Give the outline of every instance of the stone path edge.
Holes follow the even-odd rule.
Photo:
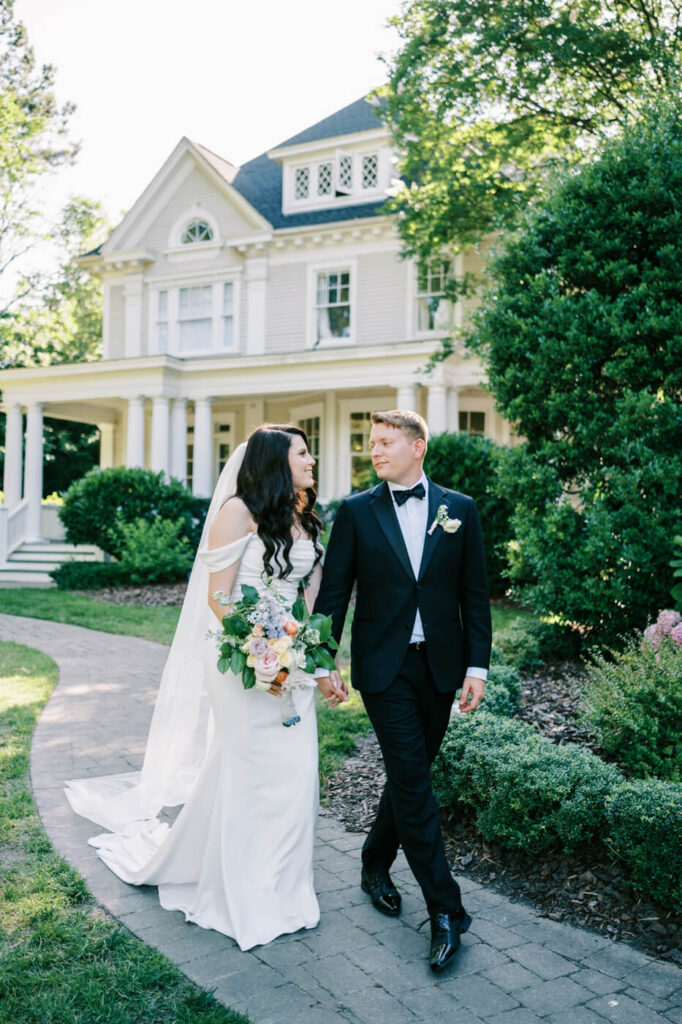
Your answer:
[[[451,969],[436,978],[427,967],[428,929],[417,930],[426,913],[421,897],[402,855],[393,874],[403,893],[404,911],[400,919],[384,918],[372,908],[358,886],[361,834],[350,833],[328,813],[321,811],[316,843],[315,879],[322,915],[319,928],[283,937],[243,954],[231,939],[186,923],[182,915],[161,910],[155,887],[129,887],[108,870],[86,841],[98,827],[74,814],[62,793],[65,779],[133,770],[141,764],[149,719],[167,648],[153,642],[45,621],[0,614],[0,638],[42,650],[57,662],[60,679],[36,726],[31,757],[31,781],[39,815],[54,848],[83,875],[97,903],[133,933],[171,959],[192,982],[212,990],[221,1004],[248,1015],[255,1024],[377,1024],[426,1021],[432,1024],[619,1024],[682,1024],[682,970],[622,943],[539,917],[532,907],[512,901],[469,880],[461,879],[466,906],[475,919]]]

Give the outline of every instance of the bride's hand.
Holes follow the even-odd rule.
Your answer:
[[[318,688],[326,700],[330,707],[335,707],[342,702],[348,700],[348,693],[345,684],[344,684],[338,671],[334,671],[328,676],[318,677],[316,681]]]

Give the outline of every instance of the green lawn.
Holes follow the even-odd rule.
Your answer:
[[[30,744],[35,723],[57,680],[57,667],[48,656],[22,645],[0,642],[0,1019],[15,1024],[195,1024],[248,1024],[248,1018],[222,1007],[205,991],[193,986],[171,963],[111,920],[95,905],[82,878],[54,852],[38,818],[32,798],[28,776]]]
[[[180,609],[176,606],[162,607],[149,607],[133,605],[117,605],[82,595],[56,589],[28,588],[1,588],[0,593],[0,612],[66,623],[111,633],[130,635],[170,645],[176,627]]]

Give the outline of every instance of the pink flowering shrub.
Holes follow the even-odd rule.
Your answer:
[[[664,636],[670,637],[677,646],[682,646],[682,616],[678,611],[667,609],[660,612],[657,621],[646,628],[643,633],[643,644],[651,644],[657,649],[660,645]]]

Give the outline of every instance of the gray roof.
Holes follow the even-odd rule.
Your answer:
[[[334,207],[286,215],[282,214],[282,166],[263,153],[242,166],[231,183],[253,207],[276,229],[290,228],[370,217],[381,213],[385,200],[335,208]],[[283,142],[276,148],[316,141],[373,129],[381,126],[380,106],[371,103],[364,96]]]

